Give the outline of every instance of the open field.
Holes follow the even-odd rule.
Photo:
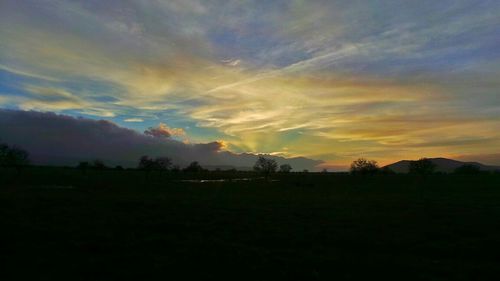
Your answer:
[[[148,174],[138,171],[86,171],[57,168],[31,168],[20,171],[6,170],[0,171],[0,232],[2,275],[9,274],[8,280],[198,280],[220,279],[243,280],[369,280],[382,278],[393,280],[498,280],[500,273],[500,174],[474,176],[440,175],[418,177],[403,175],[352,176],[340,174],[298,173],[273,176],[274,181],[255,180],[199,183],[181,181],[188,179],[248,178],[258,176],[252,173]]]

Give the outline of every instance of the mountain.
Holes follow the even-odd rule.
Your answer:
[[[439,172],[449,173],[453,172],[456,168],[460,167],[466,164],[469,164],[477,166],[484,171],[496,171],[496,170],[500,171],[500,166],[492,166],[486,165],[476,162],[464,162],[451,159],[443,158],[427,158],[436,165],[436,171]],[[397,173],[408,173],[411,160],[402,160],[385,166],[382,168],[388,168],[392,170]]]

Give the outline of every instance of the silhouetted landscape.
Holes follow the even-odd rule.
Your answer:
[[[360,159],[353,162],[350,172],[339,173],[292,171],[290,165],[278,166],[272,158],[259,157],[253,171],[223,170],[206,170],[196,162],[183,167],[176,166],[168,157],[152,158],[144,156],[137,160],[137,168],[107,167],[103,161],[81,162],[75,167],[29,166],[28,153],[19,148],[2,144],[0,178],[2,262],[9,276],[17,280],[113,280],[214,279],[263,280],[348,280],[370,278],[376,274],[392,280],[468,279],[493,280],[500,274],[497,255],[500,250],[499,230],[500,172],[485,171],[466,162],[451,173],[438,172],[440,163],[453,161],[423,159],[409,163],[409,173],[396,173],[387,167],[379,168],[375,161]],[[20,263],[30,271],[18,270]]]
[[[477,170],[484,171],[500,171],[500,166],[496,166],[486,165],[476,162],[464,162],[451,159],[441,158],[430,158],[429,160],[436,165],[436,172],[451,173],[455,171],[456,169],[464,166],[468,166],[477,167]],[[404,160],[388,165],[384,167],[386,167],[391,170],[398,173],[408,173],[409,171],[411,160]]]

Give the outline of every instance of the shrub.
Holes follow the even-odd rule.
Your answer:
[[[142,156],[139,160],[138,169],[149,171],[155,170],[160,171],[166,171],[170,169],[172,165],[172,162],[170,158],[166,157],[159,157],[155,159],[153,159],[148,156]]]
[[[283,164],[279,166],[281,167],[280,168],[279,171],[283,173],[287,173],[291,172],[292,168],[291,165],[287,164]]]
[[[351,164],[350,170],[352,174],[373,174],[378,172],[379,168],[377,162],[373,160],[369,160],[362,158],[360,158],[356,160]]]
[[[103,170],[107,168],[103,161],[99,159],[95,159],[92,163],[91,167],[96,170]]]
[[[191,162],[188,166],[183,169],[184,172],[200,172],[204,171],[203,167],[196,161],[192,162]]]

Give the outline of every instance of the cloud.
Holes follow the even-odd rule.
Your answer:
[[[483,164],[492,165],[500,165],[500,153],[492,153],[488,154],[475,154],[461,155],[457,155],[454,159],[465,161],[470,161],[479,162]]]
[[[43,80],[54,81],[56,82],[59,81],[58,79],[41,75],[23,71],[17,70],[4,65],[0,65],[0,70],[2,70],[15,74],[19,75],[24,76],[30,77]]]
[[[123,120],[126,122],[141,122],[145,121],[141,118],[128,118]]]
[[[241,62],[241,60],[237,59],[229,59],[225,60],[222,60],[223,63],[228,66],[238,66]]]
[[[176,164],[186,165],[192,161],[199,161],[202,165],[211,166],[221,166],[252,167],[258,156],[254,154],[238,154],[225,150],[226,144],[221,141],[202,143],[188,144],[169,138],[162,138],[154,137],[121,127],[109,121],[78,118],[60,114],[30,111],[4,110],[0,109],[0,142],[19,146],[27,150],[35,164],[75,165],[80,161],[96,159],[101,159],[110,165],[123,165],[129,167],[135,167],[140,156],[147,155],[154,157],[161,156],[167,156],[172,158]],[[267,156],[275,159],[281,163],[289,163],[296,169],[313,169],[322,162],[305,158],[286,158],[274,156]]]
[[[186,132],[181,128],[171,128],[165,124],[164,123],[160,123],[157,127],[151,127],[144,131],[144,134],[147,135],[158,138],[169,138],[174,136],[175,137],[184,137],[186,136]]]

